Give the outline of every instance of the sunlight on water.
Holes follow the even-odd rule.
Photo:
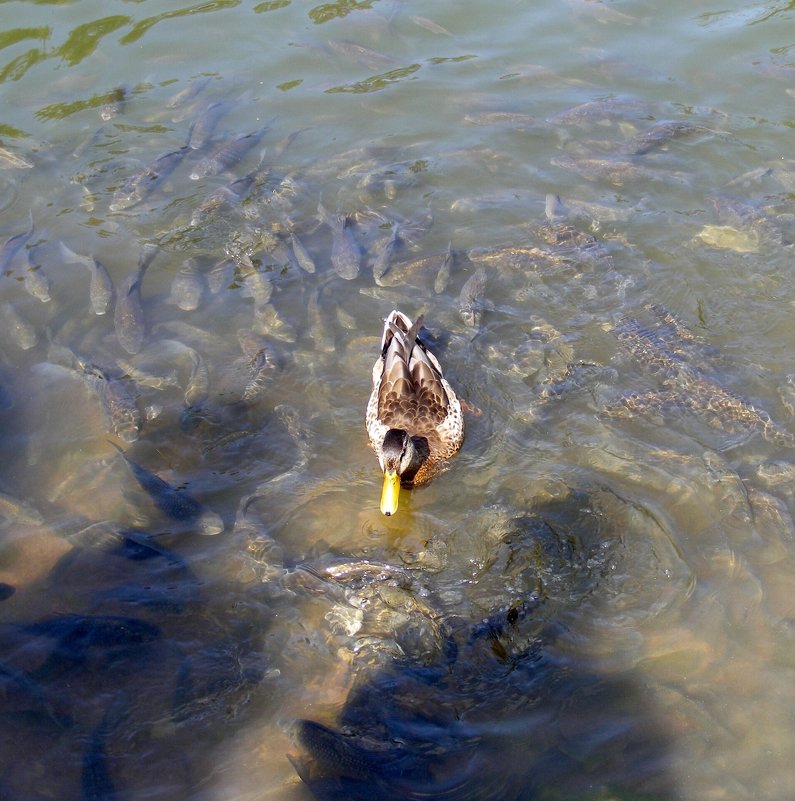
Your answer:
[[[4,799],[450,799],[782,799],[792,785],[795,377],[792,365],[793,81],[788,5],[608,2],[419,4],[409,1],[151,3],[12,3],[0,33],[0,427],[5,455],[0,487],[0,796]],[[363,423],[385,319],[394,308],[425,321],[420,337],[464,403],[464,447],[427,486],[400,490],[397,514],[380,514],[381,472]]]

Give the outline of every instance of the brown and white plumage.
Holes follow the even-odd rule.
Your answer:
[[[385,476],[380,510],[388,515],[396,512],[399,486],[413,487],[429,481],[439,469],[442,462],[455,454],[462,444],[464,433],[461,405],[453,389],[444,378],[438,361],[417,338],[423,322],[421,315],[414,323],[403,313],[393,310],[385,321],[380,354],[373,368],[373,389],[367,406],[366,425],[371,444],[376,452]]]

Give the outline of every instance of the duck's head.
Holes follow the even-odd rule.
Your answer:
[[[415,467],[418,456],[418,452],[410,435],[405,430],[392,428],[386,432],[379,454],[379,460],[384,474],[384,478],[380,506],[381,512],[389,517],[397,511],[398,506],[401,478]]]

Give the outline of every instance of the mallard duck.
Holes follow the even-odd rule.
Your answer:
[[[438,472],[443,462],[455,454],[463,443],[464,431],[461,403],[449,383],[444,379],[439,363],[417,337],[423,322],[422,315],[413,322],[404,314],[395,310],[385,319],[380,354],[373,367],[373,388],[366,411],[366,426],[371,444],[378,456],[384,477],[380,508],[385,516],[397,512],[400,486],[413,487],[427,482]]]

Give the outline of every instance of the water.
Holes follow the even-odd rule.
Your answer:
[[[0,239],[33,229],[2,275],[3,534],[0,552],[2,798],[300,799],[318,797],[781,799],[792,785],[793,543],[792,191],[792,58],[787,4],[571,3],[223,2],[177,6],[150,3],[7,4],[0,41],[1,142]],[[383,318],[394,308],[426,316],[427,342],[470,407],[464,449],[428,487],[403,495],[397,516],[380,515],[378,462],[367,446],[363,417]],[[149,242],[161,246],[141,280],[142,346],[129,354],[109,313],[93,313],[87,266],[64,259],[60,243],[105,265],[118,293]],[[333,270],[331,229],[318,221],[318,205],[351,215],[361,259],[358,277],[347,281]],[[232,138],[268,126],[262,138],[229,172],[190,179],[201,159]],[[488,274],[478,326],[459,314],[461,288],[480,267]],[[182,151],[203,108],[225,102],[205,146]],[[389,270],[375,283],[372,265],[398,221],[401,235]],[[155,163],[138,203],[119,201],[124,182]],[[293,258],[290,234],[297,236],[316,267],[309,273]],[[120,426],[113,414],[130,394],[135,425]],[[454,254],[449,280],[436,279],[449,246]],[[88,383],[85,369],[104,371],[110,384]],[[663,122],[662,139],[637,138]],[[51,300],[35,295],[43,275]]]

